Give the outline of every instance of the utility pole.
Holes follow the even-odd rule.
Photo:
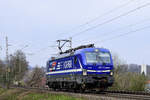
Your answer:
[[[8,37],[6,35],[6,59],[7,63],[9,59],[8,56]]]
[[[10,75],[8,74],[10,74],[9,61],[8,46],[9,46],[8,41],[8,37],[6,35],[6,80],[7,88],[9,88],[10,78],[9,80]]]

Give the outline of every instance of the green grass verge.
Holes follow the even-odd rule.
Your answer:
[[[6,89],[0,88],[0,95],[6,91]]]
[[[3,91],[4,92],[0,94],[0,100],[18,100],[17,97],[18,99],[18,95],[22,94],[21,93],[25,92],[25,91],[17,89],[12,89],[6,90],[6,89]]]
[[[33,91],[18,89],[10,89],[8,90],[0,88],[0,100],[85,100],[82,98],[77,98],[66,95],[58,94],[44,93],[46,92]]]
[[[64,95],[54,94],[44,93],[40,94],[42,93],[32,93],[28,95],[23,98],[22,100],[84,100],[81,98],[76,98]]]

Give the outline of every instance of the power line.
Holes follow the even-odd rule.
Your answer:
[[[27,53],[31,56],[36,56],[38,54],[43,53],[47,53],[43,51],[48,50],[49,47],[52,47],[53,48],[57,46],[48,46],[46,47],[41,49],[36,51],[37,52],[31,53]]]
[[[48,50],[49,47],[51,47],[54,48],[54,46],[46,46],[46,47],[42,48],[34,52],[34,53],[28,53],[28,55],[33,56],[37,55],[37,54],[42,53],[44,52],[45,53],[44,51],[46,50]],[[54,42],[54,41],[48,41],[51,42],[51,43]],[[25,46],[28,46],[28,45],[25,45]],[[56,41],[55,41],[56,42]],[[56,46],[55,47],[56,47]],[[23,48],[24,49],[24,48]]]
[[[82,24],[77,27],[76,28],[76,29],[82,27],[91,23],[101,18],[102,17],[103,17],[116,11],[116,10],[120,10],[119,9],[124,7],[130,4],[130,3],[134,1],[135,0],[130,0],[130,1],[124,4],[120,5],[119,6],[114,8],[107,12],[101,15],[100,15],[93,19],[86,22],[87,23]]]
[[[68,32],[67,33],[69,33],[77,29],[85,26],[101,18],[102,17],[103,17],[112,13],[115,12],[115,11],[127,6],[128,5],[135,0],[130,0],[130,1],[120,5],[112,9],[107,12],[103,13],[103,14],[96,17],[95,18],[88,21],[78,26],[73,28]],[[60,36],[62,34],[66,34],[64,33],[62,33],[57,36]]]
[[[135,33],[139,31],[146,30],[144,29],[149,29],[150,27],[150,26],[145,26],[147,27],[140,28],[129,32],[120,34],[113,37],[109,38],[99,41],[99,40],[94,43],[99,42],[103,42],[117,38],[125,36],[131,34]]]
[[[121,31],[119,30],[124,29],[130,27],[135,26],[142,23],[149,22],[150,20],[150,18],[146,19],[145,19],[141,21],[137,22],[133,24],[128,25],[124,27],[122,27],[115,29],[112,31],[105,33],[100,34],[102,38],[103,37],[107,37],[105,36],[109,35],[114,32]],[[84,41],[89,40],[89,38],[87,38],[85,39],[80,41]],[[95,38],[99,35],[96,35],[92,38]],[[91,38],[91,37],[90,36],[90,38]],[[79,40],[78,39],[78,41],[79,41]]]
[[[72,38],[79,35],[80,34],[85,32],[96,28],[103,25],[111,22],[120,18],[128,15],[129,14],[141,9],[146,7],[150,5],[150,3],[146,3],[146,4],[140,6],[127,12],[122,14],[118,16],[108,20],[102,23],[96,25],[92,27],[86,29],[73,35]]]

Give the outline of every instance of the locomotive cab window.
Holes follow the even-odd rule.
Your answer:
[[[85,53],[86,57],[86,62],[89,63],[102,63],[100,64],[107,63],[111,63],[111,59],[109,58],[111,58],[109,53],[107,52],[87,52]]]

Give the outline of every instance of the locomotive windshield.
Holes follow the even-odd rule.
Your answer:
[[[86,57],[87,63],[101,63],[102,64],[107,63],[111,63],[110,54],[107,52],[86,52]]]

